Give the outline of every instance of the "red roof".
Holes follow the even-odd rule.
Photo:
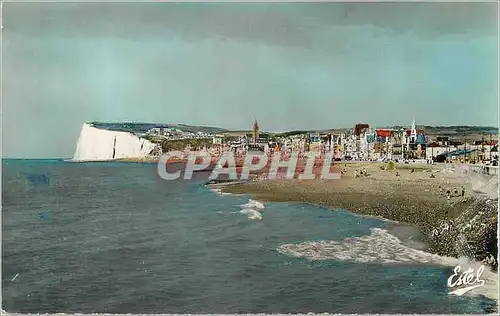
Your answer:
[[[377,129],[376,132],[377,137],[390,137],[392,132],[390,131],[392,130],[386,129]]]
[[[356,124],[354,127],[353,131],[354,135],[358,136],[362,134],[365,129],[369,128],[369,125],[367,124]]]

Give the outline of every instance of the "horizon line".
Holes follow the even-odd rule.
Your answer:
[[[228,128],[215,125],[202,125],[198,124],[178,123],[168,123],[136,121],[87,121],[83,124],[129,124],[168,125],[173,127],[178,126],[196,127],[209,128],[215,128],[222,129],[228,131],[236,131],[234,132],[242,131],[252,131],[252,128],[246,129],[228,129]],[[436,125],[416,124],[415,127],[427,127],[434,128],[439,127],[444,128],[465,127],[486,128],[490,128],[499,131],[500,129],[499,127],[488,125]],[[352,129],[355,125],[360,124],[366,124],[357,122],[351,127],[339,127],[321,128],[315,129],[307,128],[301,129],[301,128],[285,130],[281,131],[274,131],[268,130],[268,132],[279,133],[283,133],[297,131],[321,131],[339,129]],[[374,125],[368,124],[370,128],[386,128],[399,127],[412,126],[407,124],[401,125],[402,124],[386,125]]]

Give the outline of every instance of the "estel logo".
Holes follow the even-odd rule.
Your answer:
[[[467,285],[466,287],[452,291],[449,294],[460,296],[471,290],[479,287],[484,285],[485,281],[480,278],[485,268],[483,264],[475,271],[472,267],[465,271],[459,276],[462,267],[459,265],[454,268],[454,274],[448,278],[447,284],[449,288],[453,288],[458,287],[463,285]],[[459,277],[456,280],[455,277]]]

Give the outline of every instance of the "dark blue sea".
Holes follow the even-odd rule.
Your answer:
[[[379,252],[369,247],[378,243],[362,241],[377,228],[384,228],[385,222],[377,219],[360,217],[345,211],[333,211],[298,203],[264,203],[261,220],[249,218],[248,214],[241,212],[244,204],[249,202],[249,196],[220,195],[203,185],[206,176],[200,173],[194,180],[166,181],[158,178],[155,164],[113,163],[75,163],[53,160],[4,160],[2,164],[2,308],[8,312],[39,313],[55,312],[92,313],[382,313],[478,313],[491,312],[495,302],[482,296],[450,296],[446,287],[446,279],[451,275],[452,267],[415,261],[405,264],[373,260],[363,252],[353,255],[349,246],[335,254],[336,259],[308,260],[278,251],[279,245],[326,240],[337,241],[340,245],[347,239],[355,247],[365,247],[376,258]]]

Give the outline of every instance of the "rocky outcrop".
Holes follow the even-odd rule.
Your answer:
[[[454,257],[465,257],[479,261],[482,261],[496,269],[498,264],[496,259],[498,254],[497,240],[498,206],[498,200],[480,197],[470,199],[462,202],[464,210],[455,218],[451,220],[442,222],[434,228],[426,231],[429,237],[429,243],[430,249],[439,254]]]

